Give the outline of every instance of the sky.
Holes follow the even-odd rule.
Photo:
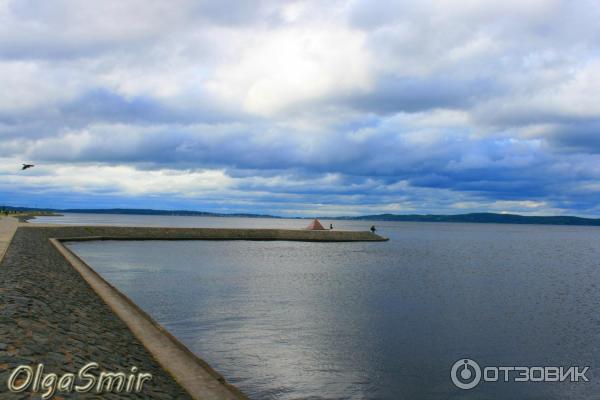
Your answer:
[[[0,205],[64,208],[108,208],[117,207],[263,213],[285,216],[492,212],[508,212],[529,215],[574,215],[600,217],[600,1],[567,0],[269,1],[106,0],[93,2],[73,0],[0,0]],[[21,172],[21,163],[36,163],[35,167]]]

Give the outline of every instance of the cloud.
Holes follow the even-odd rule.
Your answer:
[[[366,112],[371,112],[379,114],[391,114],[403,112],[415,112],[439,109],[449,109],[460,110],[474,105],[481,98],[500,90],[492,81],[481,79],[454,79],[450,77],[438,76],[430,79],[416,78],[381,77],[373,90],[346,97],[345,100],[348,106]]]
[[[600,89],[600,6],[594,1],[529,0],[496,2],[469,0],[407,2],[343,0],[324,3],[315,1],[208,2],[186,1],[108,1],[97,3],[62,0],[52,1],[0,1],[0,177],[0,196],[13,204],[28,202],[25,193],[35,193],[38,203],[101,204],[156,205],[250,212],[256,211],[298,215],[329,213],[508,211],[597,215],[600,197],[599,104],[596,94]],[[26,174],[14,169],[23,159],[40,165]]]
[[[300,28],[284,28],[255,32],[234,37],[238,48],[237,61],[218,69],[215,74],[207,83],[207,88],[215,95],[229,102],[239,102],[242,109],[250,113],[268,116],[296,104],[300,104],[341,93],[360,93],[368,90],[371,85],[369,69],[370,57],[364,45],[364,36],[361,32],[347,29],[316,26]]]

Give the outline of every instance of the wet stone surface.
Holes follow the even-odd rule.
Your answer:
[[[34,368],[40,363],[44,364],[45,371],[58,374],[77,373],[81,367],[90,362],[98,362],[100,369],[92,371],[96,376],[101,370],[129,373],[131,367],[138,367],[140,371],[152,374],[152,380],[145,384],[141,393],[71,393],[57,392],[54,398],[86,398],[119,399],[128,398],[151,399],[190,399],[188,395],[159,365],[119,318],[109,309],[80,276],[49,242],[49,237],[85,236],[91,233],[85,228],[26,228],[18,229],[0,265],[0,399],[19,399],[40,398],[40,393],[32,393],[30,389],[22,393],[10,393],[7,387],[8,379],[13,370],[20,365],[28,365]]]

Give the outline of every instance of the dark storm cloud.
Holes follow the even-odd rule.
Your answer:
[[[243,121],[248,118],[239,113],[219,108],[212,104],[200,101],[193,105],[174,106],[151,96],[137,96],[128,98],[108,90],[100,88],[90,90],[71,100],[56,104],[51,108],[43,106],[16,112],[0,112],[0,136],[6,139],[23,138],[33,139],[38,138],[58,137],[66,131],[81,129],[97,124],[114,124],[137,125],[141,129],[150,126],[173,124],[177,126],[183,126],[197,124],[206,124],[225,123],[233,121]],[[177,133],[175,128],[173,140],[177,141]]]
[[[556,125],[549,129],[548,138],[553,144],[565,151],[587,153],[600,153],[600,119],[594,119],[583,121],[574,121]]]
[[[370,93],[364,94],[347,99],[347,104],[351,107],[364,111],[380,114],[391,114],[401,112],[419,112],[438,108],[453,109],[463,109],[468,108],[481,98],[486,98],[501,90],[497,84],[489,80],[481,79],[462,80],[449,77],[419,78],[412,78],[384,77],[378,81],[376,87]]]
[[[288,137],[282,132],[274,134],[274,140],[261,141],[262,129],[251,132],[243,128],[231,128],[215,136],[211,126],[199,128],[173,126],[154,132],[136,133],[136,126],[115,134],[110,126],[77,141],[72,138],[41,143],[28,154],[29,158],[57,162],[141,163],[144,168],[225,168],[231,176],[239,178],[262,177],[268,181],[283,174],[289,183],[268,187],[270,192],[337,194],[359,195],[367,189],[373,194],[381,193],[387,186],[403,180],[416,187],[437,188],[476,193],[494,198],[511,199],[517,195],[539,199],[549,194],[557,175],[547,175],[548,168],[554,160],[526,142],[514,142],[509,139],[489,139],[469,140],[466,133],[447,134],[429,143],[414,143],[415,138],[428,132],[419,133],[397,127],[397,131],[381,128],[367,138],[358,139],[350,132],[329,134],[322,138],[309,139],[293,134]],[[303,182],[319,180],[324,173],[340,175],[329,185],[319,185],[309,189]],[[240,185],[249,189],[267,189],[268,185],[259,182]],[[370,179],[374,180],[365,188],[364,183]]]

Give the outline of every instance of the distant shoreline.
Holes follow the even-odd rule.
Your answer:
[[[572,216],[526,216],[515,214],[483,213],[470,213],[468,214],[446,215],[418,215],[420,214],[408,215],[385,214],[377,215],[370,215],[355,217],[341,217],[336,219],[380,221],[415,222],[433,222],[456,223],[483,223],[506,224],[513,224],[552,225],[575,226],[600,226],[600,219],[585,218]]]
[[[356,216],[340,216],[336,217],[326,216],[318,216],[319,219],[328,220],[353,220],[413,222],[475,223],[518,224],[585,226],[600,226],[600,219],[571,216],[525,216],[516,214],[494,213],[469,213],[465,214],[447,215],[425,214],[383,214]],[[57,216],[63,213],[94,214],[147,215],[170,216],[192,216],[209,217],[240,218],[311,219],[315,217],[285,217],[266,214],[236,213],[229,214],[184,210],[129,209],[125,208],[103,209],[51,209],[18,207],[0,206],[0,210],[5,210],[11,213],[23,213],[50,216]]]

